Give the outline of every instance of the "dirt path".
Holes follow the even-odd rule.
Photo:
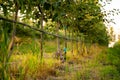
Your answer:
[[[91,55],[84,57],[80,57],[80,59],[77,59],[71,60],[61,64],[61,65],[55,68],[57,72],[57,76],[51,76],[46,79],[49,80],[75,80],[73,79],[77,80],[76,79],[78,80],[77,76],[78,78],[80,76],[79,72],[82,71],[84,70],[82,69],[87,69],[89,65],[90,62],[96,58],[97,54],[93,54],[95,55]]]

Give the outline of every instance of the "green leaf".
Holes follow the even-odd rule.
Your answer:
[[[7,6],[6,5],[2,5],[4,14],[5,17],[8,13],[7,10]]]
[[[58,13],[55,13],[52,19],[52,21],[56,21],[58,17]]]
[[[51,4],[47,2],[45,2],[43,7],[44,7],[45,10],[49,10],[51,6]]]

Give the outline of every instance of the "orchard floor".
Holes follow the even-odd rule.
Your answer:
[[[110,56],[108,52],[106,52],[107,48],[101,47],[95,46],[97,47],[92,47],[91,46],[90,51],[88,54],[85,50],[83,53],[75,54],[76,52],[75,50],[73,55],[71,52],[67,52],[67,58],[65,62],[64,63],[59,59],[55,59],[54,57],[54,53],[44,53],[42,61],[39,54],[32,54],[32,52],[30,52],[27,54],[15,54],[11,56],[9,69],[10,77],[11,80],[120,80],[120,76],[119,65],[120,58],[118,56],[110,54]],[[111,64],[111,59],[114,62],[112,63]],[[16,50],[15,52],[17,52]]]

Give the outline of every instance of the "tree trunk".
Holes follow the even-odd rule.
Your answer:
[[[66,57],[67,51],[67,39],[65,39],[65,43],[64,52],[64,61],[66,61]],[[67,30],[65,26],[65,37],[67,37]]]
[[[60,48],[60,38],[58,36],[56,40],[57,44],[57,50],[55,54],[55,56],[58,60],[60,58],[62,61],[62,52]],[[55,34],[59,35],[59,29],[60,25],[58,21],[57,25],[56,30],[57,33]]]
[[[8,65],[7,64],[13,52],[14,45],[15,41],[16,29],[16,23],[13,23],[13,26],[12,37],[7,49],[8,49],[8,53],[7,51],[8,54],[6,58],[4,60],[4,68],[3,66],[4,70],[4,78],[5,80],[9,78],[7,77],[8,71]],[[15,6],[15,11],[14,16],[14,20],[17,21],[18,11],[19,7],[18,9],[18,5],[16,1]]]
[[[79,54],[79,42],[77,38],[77,54]]]
[[[42,31],[40,36],[41,38],[40,43],[40,47],[41,53],[40,51],[41,55],[41,60],[42,62],[43,54],[43,41],[44,41],[43,37],[43,33]],[[41,20],[40,18],[41,24],[41,30],[43,30],[43,19],[44,15],[40,5],[38,3],[38,7],[40,14],[41,12]]]
[[[41,61],[43,57],[43,43],[44,39],[43,38],[43,31],[41,34],[41,39],[40,43],[41,47]],[[41,24],[41,30],[43,30],[43,15],[42,13]]]
[[[13,27],[12,36],[10,43],[8,47],[8,60],[12,54],[15,41],[16,29],[16,23],[13,23]],[[14,17],[15,15],[14,20],[17,21],[18,11],[18,6],[16,2],[15,7],[15,12]]]
[[[76,44],[77,54],[79,54],[79,46],[78,37],[76,33],[76,40],[77,38]]]
[[[71,40],[71,45],[72,49],[71,52],[73,56],[73,40]],[[72,39],[74,37],[73,34],[73,30],[72,33]]]
[[[59,54],[60,50],[60,40],[58,36],[57,38],[57,51]],[[57,35],[59,35],[59,28],[60,26],[58,22],[57,28],[56,26]]]

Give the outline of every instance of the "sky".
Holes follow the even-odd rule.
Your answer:
[[[120,34],[120,14],[116,15],[113,16],[113,15],[107,17],[110,18],[114,19],[115,24],[111,23],[107,24],[109,26],[113,26],[114,30],[115,30],[115,34]],[[103,8],[108,11],[109,10],[115,9],[119,9],[120,11],[120,0],[113,0],[109,3],[111,4],[106,4],[107,5]],[[104,3],[102,3],[103,4],[104,6]],[[104,1],[105,0],[103,0],[103,1]]]

